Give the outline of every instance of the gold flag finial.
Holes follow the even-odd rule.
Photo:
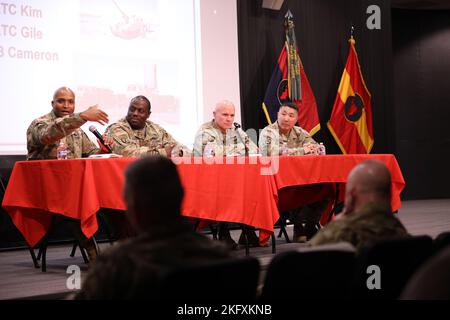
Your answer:
[[[349,40],[349,44],[350,43],[353,45],[355,45],[354,34],[354,29],[355,29],[353,25],[351,27],[351,35]]]

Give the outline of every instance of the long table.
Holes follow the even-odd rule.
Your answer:
[[[181,215],[189,217],[208,220],[243,223],[261,229],[260,242],[266,241],[279,217],[279,210],[305,204],[318,197],[334,195],[336,184],[344,184],[348,174],[355,165],[367,159],[378,159],[386,164],[392,175],[392,209],[396,212],[401,206],[400,194],[406,184],[394,155],[342,155],[277,157],[273,158],[258,157],[226,159],[208,159],[194,158],[178,159],[177,166],[185,192]],[[109,159],[83,159],[26,161],[16,162],[12,172],[2,204],[30,246],[35,246],[49,229],[53,213],[80,220],[82,230],[87,237],[91,237],[98,229],[96,214],[100,207],[125,210],[125,206],[122,196],[125,169],[136,158],[113,158]]]

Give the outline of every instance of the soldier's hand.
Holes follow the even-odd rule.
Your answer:
[[[304,152],[306,155],[311,154],[314,152],[314,149],[312,144],[308,143],[303,145]]]
[[[175,146],[174,144],[168,144],[164,147],[167,157],[170,158],[171,158],[172,152],[172,151]]]
[[[316,144],[312,143],[308,143],[304,145],[303,146],[303,147],[305,154],[311,154],[316,155],[320,154],[319,146]]]
[[[317,155],[321,154],[318,152],[320,152],[319,147],[317,144],[313,144],[311,145],[312,149],[312,154]]]
[[[334,220],[339,220],[343,218],[347,215],[348,215],[348,213],[344,207],[343,211],[342,211],[336,215],[335,216]]]
[[[114,141],[112,137],[106,134],[102,135],[103,140],[105,145],[109,146],[112,148],[114,144]],[[101,151],[101,153],[110,153],[110,150],[109,150],[97,139],[99,147],[100,147]]]
[[[100,109],[98,105],[95,105],[90,107],[84,111],[80,113],[81,118],[86,121],[92,121],[97,122],[103,125],[107,124],[109,121],[108,116],[105,112]]]
[[[102,137],[105,143],[105,145],[108,145],[112,147],[114,144],[114,140],[111,136],[107,134],[103,134]]]

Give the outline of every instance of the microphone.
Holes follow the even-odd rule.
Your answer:
[[[241,135],[239,130],[241,127],[241,125],[235,122],[233,124],[235,128],[235,130],[240,140],[244,146],[245,154],[245,156],[248,156],[249,152],[248,146],[245,144],[244,140]]]
[[[100,142],[108,151],[112,153],[113,152],[111,147],[108,145],[106,145],[102,136],[98,131],[95,126],[91,125],[89,128],[89,132],[90,130]]]

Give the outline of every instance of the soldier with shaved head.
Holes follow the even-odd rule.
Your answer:
[[[69,87],[61,87],[55,91],[51,102],[52,108],[51,112],[34,120],[27,129],[27,147],[28,151],[27,160],[33,160],[56,159],[56,150],[60,141],[64,142],[69,151],[68,158],[77,158],[86,157],[92,154],[102,152],[87,136],[80,128],[84,124],[88,121],[92,121],[97,122],[103,125],[108,123],[108,115],[96,105],[92,106],[81,112],[75,113],[75,94]]]
[[[234,124],[235,111],[235,107],[233,103],[227,100],[222,100],[216,104],[213,114],[213,119],[203,124],[196,133],[194,145],[194,156],[203,156],[206,147],[213,151],[213,155],[217,157],[226,156],[244,156],[258,153],[258,147],[239,126]],[[219,224],[219,239],[225,242],[231,248],[236,249],[237,245],[231,237],[228,228],[228,224],[224,222]],[[254,232],[249,232],[249,240],[254,246],[258,246],[258,239]],[[239,243],[244,243],[244,239],[242,235]]]
[[[224,100],[217,103],[213,112],[213,120],[202,125],[199,129],[196,134],[194,145],[194,156],[202,156],[206,145],[210,144],[214,151],[214,156],[244,156],[250,154],[254,154],[258,153],[258,149],[256,145],[239,126],[236,127],[234,123],[235,111],[235,107],[233,103],[227,100]]]
[[[383,162],[376,160],[366,160],[352,169],[347,179],[343,212],[336,217],[336,219],[323,228],[319,232],[310,242],[313,245],[338,242],[344,241],[353,244],[358,250],[379,240],[409,236],[405,228],[395,215],[391,211],[391,177],[389,171]]]
[[[88,121],[92,121],[97,122],[103,125],[108,123],[108,115],[100,109],[98,105],[91,106],[81,112],[75,113],[75,94],[69,87],[61,87],[56,90],[51,101],[52,109],[49,113],[34,120],[27,129],[27,147],[28,151],[27,160],[37,160],[56,159],[58,145],[63,141],[68,151],[68,158],[78,158],[87,157],[93,154],[107,152],[109,150],[104,150],[97,147],[80,127]],[[94,238],[87,239],[82,232],[79,223],[73,231],[81,246],[86,249],[90,260],[94,260],[97,255],[97,247]],[[104,140],[109,143],[109,139]]]

